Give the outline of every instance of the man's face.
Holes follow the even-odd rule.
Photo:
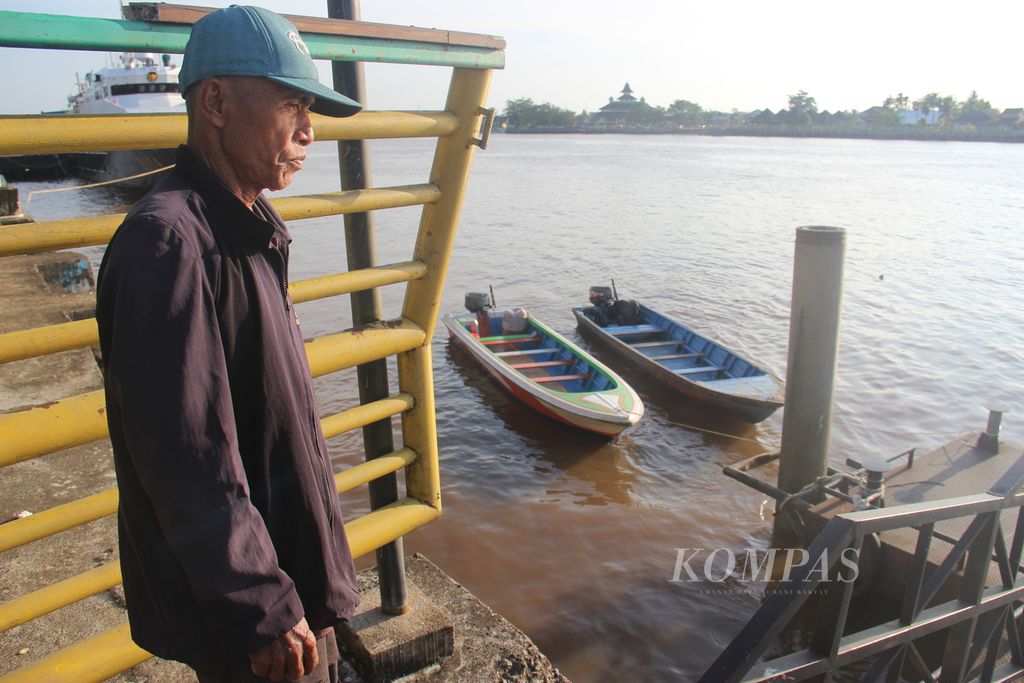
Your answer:
[[[232,166],[242,190],[258,193],[265,189],[280,190],[290,185],[293,175],[302,168],[306,155],[306,148],[314,138],[309,116],[309,106],[313,104],[314,98],[264,78],[238,77],[224,80],[228,85],[226,115],[223,131],[223,152]]]

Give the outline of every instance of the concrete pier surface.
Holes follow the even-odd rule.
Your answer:
[[[926,453],[905,454],[889,463],[892,470],[884,475],[885,497],[886,507],[905,504],[944,500],[989,491],[1010,468],[1024,456],[1024,449],[1021,445],[1005,441],[1000,444],[997,452],[991,453],[977,447],[982,429],[965,430],[954,439]],[[831,497],[826,501],[809,509],[813,514],[825,519],[840,514],[854,511],[854,505]]]
[[[85,257],[72,251],[0,258],[0,289],[3,293],[0,309],[0,334],[63,322],[94,314],[95,296]],[[26,512],[34,513],[116,487],[109,441],[101,440],[0,468],[0,524]],[[6,602],[78,574],[117,561],[116,518],[110,516],[10,550],[0,555],[0,602]],[[33,661],[124,622],[126,618],[121,587],[115,587],[0,634],[0,676]],[[92,349],[79,349],[0,365],[0,413],[7,413],[103,388],[101,376]],[[194,680],[189,668],[153,659],[114,679],[123,681]]]
[[[420,554],[407,559],[408,582],[451,620],[455,654],[401,680],[417,683],[504,681],[555,683],[568,681],[521,631],[489,608]],[[95,305],[92,277],[85,257],[72,251],[0,258],[0,334],[92,316]],[[26,513],[33,513],[116,487],[109,441],[105,439],[0,468],[0,525]],[[115,516],[110,516],[4,552],[0,558],[0,604],[87,571],[118,561]],[[127,621],[123,593],[120,585],[0,633],[0,676]],[[93,349],[79,349],[0,365],[0,415],[103,388]],[[191,670],[183,665],[153,658],[110,679],[116,681],[176,683],[196,680]],[[378,589],[375,569],[359,572],[360,589],[370,595]],[[343,681],[354,683],[365,681],[348,661],[342,660]]]
[[[400,679],[407,683],[481,683],[487,681],[508,681],[538,683],[570,683],[525,634],[508,621],[488,607],[421,554],[415,554],[405,560],[408,583],[419,590],[454,621],[455,654],[441,663]],[[359,572],[360,591],[364,593],[377,590],[377,574],[375,568]],[[353,677],[352,682],[363,680]]]

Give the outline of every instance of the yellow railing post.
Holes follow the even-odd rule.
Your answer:
[[[442,195],[437,201],[423,208],[413,259],[425,263],[428,269],[425,277],[407,287],[402,316],[412,320],[425,331],[428,342],[432,337],[438,317],[440,303],[474,151],[477,131],[490,80],[490,72],[483,70],[454,69],[446,107],[457,116],[458,126],[453,135],[438,140],[429,182],[440,188]]]
[[[406,487],[407,495],[441,511],[439,460],[436,434],[435,405],[430,344],[428,339],[425,345],[398,356],[399,383],[402,391],[413,396],[414,404],[412,409],[401,415],[403,443],[420,455],[406,470]]]
[[[482,109],[490,80],[490,71],[454,69],[446,107],[459,120],[458,128],[450,137],[439,139],[429,181],[441,189],[442,195],[435,203],[424,206],[413,258],[427,266],[425,277],[408,283],[402,316],[415,322],[426,334],[423,346],[398,356],[399,381],[402,391],[413,395],[414,407],[402,416],[403,442],[420,456],[407,470],[406,487],[409,496],[441,511],[440,485],[431,353],[431,341],[437,320],[445,280],[456,233]]]

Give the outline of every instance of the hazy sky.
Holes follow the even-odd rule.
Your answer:
[[[819,108],[831,110],[866,109],[901,91],[913,100],[931,91],[964,99],[973,89],[999,109],[1024,105],[1019,49],[1024,3],[988,0],[911,2],[863,0],[844,3],[801,0],[663,1],[549,0],[361,0],[364,20],[501,35],[508,41],[506,69],[494,75],[489,104],[501,110],[508,99],[528,97],[578,111],[598,109],[628,81],[635,93],[653,105],[666,106],[676,99],[687,99],[719,111],[785,108],[788,95],[803,89],[816,98]],[[31,113],[62,108],[74,82],[74,74],[103,66],[104,54],[4,49],[0,72],[0,113]],[[445,68],[367,65],[367,96],[369,109],[433,109],[442,107],[450,70]],[[0,9],[113,18],[121,16],[117,0],[0,0]],[[325,16],[324,0],[263,0],[262,5],[284,13]],[[194,4],[226,7],[228,0],[197,0]]]

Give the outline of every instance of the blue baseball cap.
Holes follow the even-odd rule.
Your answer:
[[[193,85],[206,78],[217,76],[246,76],[266,78],[315,98],[311,111],[333,117],[349,117],[362,109],[360,104],[322,84],[307,47],[293,24],[274,12],[258,7],[236,5],[208,14],[194,24],[185,51],[178,80],[183,94]]]

